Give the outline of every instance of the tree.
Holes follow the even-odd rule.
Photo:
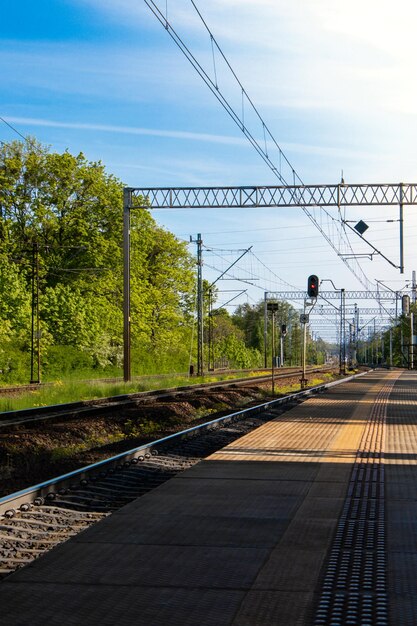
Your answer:
[[[0,284],[5,319],[14,320],[6,334],[13,340],[13,332],[24,329],[27,340],[30,327],[30,290],[33,245],[39,249],[40,299],[40,312],[42,324],[42,353],[48,363],[48,350],[57,357],[57,348],[65,346],[66,355],[71,347],[88,355],[96,366],[120,364],[122,340],[123,263],[122,254],[123,184],[113,176],[108,174],[101,162],[89,162],[82,153],[75,156],[67,152],[56,154],[32,139],[25,142],[14,141],[0,146],[0,263],[13,269],[12,275],[3,281],[17,280],[19,287],[14,289],[15,296],[6,296],[7,286]],[[152,360],[160,359],[165,351],[176,352],[186,344],[194,280],[194,262],[184,243],[156,224],[148,209],[132,212],[132,291],[131,295],[133,346],[145,354],[153,353]],[[20,349],[28,350],[28,341]]]
[[[291,305],[284,301],[278,301],[278,310],[275,314],[276,330],[275,328],[276,346],[276,353],[279,353],[278,347],[279,343],[280,330],[282,323],[287,325],[287,333],[284,340],[284,350],[286,363],[290,365],[295,365],[300,363],[301,355],[301,335],[299,321],[299,315]],[[245,304],[237,308],[233,318],[236,325],[243,330],[246,344],[264,354],[265,349],[264,340],[264,326],[265,322],[264,311],[264,301],[254,305]],[[272,317],[268,313],[267,320],[267,343],[266,347],[267,359],[267,363],[270,363],[272,347]]]

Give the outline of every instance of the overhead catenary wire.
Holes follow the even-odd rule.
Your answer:
[[[213,34],[193,0],[190,1],[208,34],[213,47],[218,51],[239,86],[242,97],[244,96],[262,125],[263,133],[268,135],[269,139],[278,150],[279,162],[279,170],[271,159],[269,155],[244,122],[241,115],[236,111],[223,94],[217,80],[217,73],[214,81],[183,40],[163,14],[154,0],[144,0],[147,6],[166,30],[175,43],[185,56],[225,110],[249,141],[280,182],[285,185],[289,184],[288,177],[282,175],[282,160],[287,167],[292,185],[303,184],[302,180],[293,167],[277,142],[251,99],[236,74]],[[320,218],[320,223],[315,216],[315,208],[311,211],[302,206],[302,209],[336,253],[340,259],[356,277],[367,290],[371,287],[371,282],[365,274],[358,260],[354,258],[352,246],[348,235],[343,232],[339,222],[323,207],[318,207]],[[326,223],[327,233],[322,226],[322,218],[324,214]],[[348,251],[352,253],[352,258],[346,258],[342,255]],[[333,241],[338,238],[338,245]]]
[[[26,137],[11,124],[5,119],[1,116],[0,115],[0,120],[6,125],[15,133],[19,136],[26,142],[28,141],[27,137]],[[3,143],[6,143],[2,141],[1,143],[5,144]]]

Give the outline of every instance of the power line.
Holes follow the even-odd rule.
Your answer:
[[[194,68],[224,109],[249,141],[276,177],[285,185],[289,185],[288,176],[290,176],[290,185],[303,184],[301,179],[285,155],[240,81],[193,0],[191,2],[210,38],[214,68],[214,81],[199,62],[169,21],[167,11],[165,16],[153,0],[145,0],[145,3],[164,28],[175,43]],[[339,221],[334,217],[323,207],[316,207],[320,213],[320,222],[315,218],[316,209],[309,210],[305,205],[302,209],[319,231],[341,260],[364,286],[369,289],[371,284],[354,255],[352,246],[348,235],[344,230]],[[217,80],[214,49],[219,53],[240,89],[242,106],[241,112],[237,112],[223,94]],[[245,115],[244,106],[246,102],[255,114],[262,126],[264,147],[254,136],[245,123]],[[276,164],[271,160],[268,150],[268,142],[269,140],[278,151],[278,163]],[[327,233],[323,227],[323,213],[327,222]],[[288,169],[287,178],[282,172],[282,165]],[[346,253],[351,253],[354,258],[345,258]],[[338,245],[334,244],[334,239],[338,240]]]
[[[13,126],[6,120],[2,117],[0,115],[0,120],[6,125],[14,132],[19,136],[26,142],[27,142],[27,137],[26,137],[21,133]],[[6,143],[2,141],[1,143],[5,144]]]

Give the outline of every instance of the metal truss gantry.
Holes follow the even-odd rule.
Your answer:
[[[361,307],[360,310],[361,315],[380,315],[383,313],[391,317],[395,317],[396,313],[397,313],[396,309],[391,308],[382,310],[381,307]],[[339,310],[334,308],[328,307],[322,307],[319,303],[311,314],[316,318],[322,316],[338,314]],[[356,314],[356,309],[346,305],[345,312],[347,316],[351,315],[352,316]],[[302,311],[300,309],[300,314]]]
[[[349,340],[349,344],[355,343],[355,360],[359,334],[370,322],[374,322],[374,331],[380,332],[384,329],[389,327],[390,323],[398,318],[399,310],[398,305],[403,295],[412,295],[413,292],[385,290],[369,291],[353,291],[342,289],[335,289],[331,291],[319,291],[318,297],[315,307],[310,310],[308,324],[311,330],[317,330],[320,335],[337,332],[336,343],[340,343],[339,354],[340,372],[344,371],[347,351],[346,346],[346,328],[350,329],[348,334],[355,337],[354,342]],[[308,297],[305,291],[276,291],[264,293],[264,362],[265,368],[267,363],[267,303],[273,301],[304,301]],[[358,307],[356,300],[375,300],[379,303],[379,307]],[[381,303],[395,303],[395,308],[388,308]],[[364,317],[374,316],[365,323],[359,321]],[[339,306],[331,305],[331,300],[338,300]],[[355,301],[354,304],[346,304],[346,300]],[[352,323],[346,318],[352,315]],[[303,314],[304,309],[298,311]]]
[[[389,301],[394,302],[396,299],[396,294],[392,291],[355,291],[345,290],[344,293],[346,299],[357,300],[366,300]],[[307,296],[306,292],[300,291],[278,291],[276,292],[267,292],[269,300],[277,299],[294,300],[302,300]],[[319,291],[319,298],[330,300],[340,300],[340,290],[334,291]],[[402,290],[401,295],[408,293]]]
[[[155,209],[186,208],[221,208],[316,207],[361,206],[417,205],[417,184],[411,183],[379,184],[349,184],[342,183],[331,185],[258,186],[229,187],[127,188],[130,208],[151,208]]]
[[[387,206],[398,205],[400,209],[399,227],[400,231],[400,272],[403,273],[403,205],[417,205],[417,183],[369,184],[350,184],[341,183],[334,184],[275,186],[205,187],[128,187],[124,189],[123,249],[124,253],[124,380],[131,380],[130,351],[130,210],[135,209],[174,209],[265,208],[300,208],[354,206]],[[388,299],[382,292],[378,292],[377,299]],[[352,296],[358,298],[365,296]],[[353,292],[359,294],[364,292]]]

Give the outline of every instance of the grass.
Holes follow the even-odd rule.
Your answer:
[[[180,376],[175,376],[158,379],[154,377],[144,377],[140,381],[127,383],[105,383],[74,381],[57,381],[49,386],[19,393],[19,395],[0,397],[0,412],[12,411],[86,400],[93,400],[107,397],[153,390],[185,386],[192,384],[198,384],[202,382],[214,382],[242,377],[238,375],[223,374],[206,376],[204,378]]]
[[[87,400],[94,400],[114,396],[173,387],[178,387],[205,382],[214,382],[249,376],[252,373],[236,374],[230,374],[208,375],[202,378],[174,375],[169,377],[159,378],[151,376],[142,378],[138,381],[127,383],[104,383],[69,380],[70,381],[57,381],[50,385],[29,391],[21,392],[17,395],[0,397],[0,412],[19,410]],[[299,390],[299,383],[280,387],[276,380],[276,393],[280,395],[294,392]],[[332,374],[326,374],[309,382],[311,387],[333,379]]]
[[[275,385],[275,395],[279,395],[279,396],[300,391],[300,383],[294,383],[290,385],[279,385],[276,380]],[[308,387],[312,387],[317,386],[321,384],[329,382],[334,379],[334,375],[330,373],[323,373],[320,377],[309,380]]]

